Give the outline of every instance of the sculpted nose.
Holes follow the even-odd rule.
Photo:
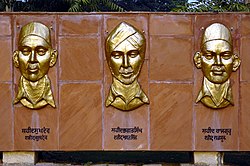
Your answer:
[[[215,58],[215,64],[220,65],[222,64],[221,60],[221,56],[217,54]]]
[[[125,67],[125,68],[129,67],[129,60],[128,55],[125,54],[123,58],[123,67]]]
[[[33,50],[32,49],[29,61],[32,62],[37,62],[36,55],[35,51]]]

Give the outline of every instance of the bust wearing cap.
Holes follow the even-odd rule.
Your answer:
[[[213,23],[205,29],[202,37],[201,48],[200,46],[201,52],[196,52],[194,56],[194,62],[197,68],[202,70],[204,76],[203,80],[203,84],[201,89],[195,102],[202,102],[206,106],[212,108],[223,108],[229,105],[233,105],[233,98],[232,91],[230,83],[230,77],[232,72],[237,70],[240,65],[240,61],[239,57],[235,54],[233,54],[232,36],[229,30],[225,25],[218,23]]]
[[[48,104],[55,108],[55,103],[53,97],[49,78],[47,75],[49,68],[54,66],[56,62],[57,58],[57,51],[52,49],[51,43],[50,32],[49,28],[42,24],[37,22],[32,22],[22,27],[19,35],[18,46],[18,50],[14,51],[13,58],[14,63],[15,67],[19,68],[22,76],[19,81],[18,90],[17,96],[14,101],[14,104],[21,102],[25,106],[31,109],[38,109],[43,107]]]
[[[113,77],[113,81],[110,89],[109,94],[106,100],[106,107],[111,105],[116,108],[125,111],[129,111],[141,106],[142,105],[149,102],[148,98],[141,88],[137,80],[139,74],[144,60],[145,54],[145,38],[142,33],[135,28],[131,25],[125,22],[122,22],[111,32],[106,40],[106,57],[111,73]]]

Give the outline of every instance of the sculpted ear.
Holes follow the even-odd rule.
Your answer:
[[[14,51],[13,56],[13,61],[16,68],[20,67],[19,66],[19,62],[18,57],[19,51],[15,50],[17,51]]]
[[[201,68],[201,53],[200,52],[196,52],[193,59],[196,67],[199,69]]]
[[[52,50],[51,53],[50,66],[51,67],[52,67],[56,64],[57,58],[58,53],[57,50]]]
[[[238,58],[237,54],[234,54],[233,57],[234,57],[233,66],[233,71],[235,71],[239,68],[241,61],[239,57]]]

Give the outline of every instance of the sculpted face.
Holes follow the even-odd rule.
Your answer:
[[[125,84],[130,84],[135,81],[135,80],[138,76],[140,72],[144,57],[144,54],[141,54],[139,48],[137,48],[129,43],[128,41],[125,41],[117,47],[111,52],[110,59],[108,59],[110,66],[111,71],[113,76],[121,82]]]
[[[20,30],[18,45],[18,50],[15,51],[13,55],[13,59],[15,66],[15,67],[19,68],[20,71],[23,77],[27,80],[32,81],[30,82],[35,82],[44,77],[48,72],[49,68],[53,66],[56,62],[57,58],[57,51],[52,49],[50,39],[50,33],[48,28],[44,25],[40,23],[34,22],[32,22],[22,27],[21,32]]]
[[[202,48],[201,53],[202,54],[201,59],[201,66],[204,75],[209,81],[214,83],[219,84],[223,83],[228,80],[233,70],[233,65],[235,57],[234,56],[232,52],[232,48],[230,44],[227,42],[223,40],[213,40],[215,41],[210,41],[205,43]]]
[[[122,83],[127,85],[132,83],[135,81],[139,74],[144,60],[145,52],[145,38],[143,34],[135,28],[132,26],[124,22],[120,24],[111,32],[106,41],[106,57],[109,67],[114,78],[115,78]]]
[[[52,50],[50,45],[42,38],[38,36],[31,35],[24,38],[19,45],[18,52],[17,54],[18,58],[19,66],[21,74],[28,80],[32,81],[33,82],[37,81],[43,77],[47,74],[50,66],[51,56]]]
[[[32,109],[36,109],[44,107],[48,104],[55,108],[55,103],[53,97],[49,78],[47,75],[49,68],[55,65],[57,58],[57,51],[52,49],[51,43],[50,32],[49,28],[43,24],[38,22],[30,22],[22,27],[20,33],[19,32],[18,48],[13,55],[13,60],[15,67],[19,68],[21,75],[19,82],[18,91],[15,99],[14,104],[21,102],[25,107]]]
[[[216,23],[215,23],[206,28],[206,29],[203,35],[201,46],[201,52],[196,52],[194,59],[195,64],[198,69],[202,69],[202,71],[205,77],[211,82],[217,84],[221,84],[227,81],[229,78],[232,72],[237,70],[240,64],[240,60],[237,55],[233,53],[232,39],[230,31],[222,24]]]
[[[150,103],[146,95],[141,88],[137,80],[144,60],[145,56],[146,41],[144,36],[141,32],[131,25],[125,22],[122,22],[114,28],[107,37],[105,45],[105,53],[107,62],[112,75],[112,84],[110,88],[109,94],[106,100],[106,107],[111,105],[114,107],[124,111],[129,111],[134,109],[146,103],[146,104]]]

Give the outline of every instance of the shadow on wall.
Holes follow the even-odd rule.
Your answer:
[[[0,152],[0,163],[2,163],[2,161],[3,157],[2,152]]]
[[[225,164],[240,165],[250,165],[250,152],[224,152],[224,162]]]
[[[191,152],[152,152],[146,151],[148,152],[142,152],[126,151],[128,152],[116,151],[90,151],[86,152],[80,151],[78,152],[39,152],[38,157],[40,162],[66,163],[77,164],[88,163],[92,164],[97,163],[106,163],[125,164],[129,164],[134,163],[138,164],[143,163],[143,164],[160,163],[193,163],[193,153]]]

